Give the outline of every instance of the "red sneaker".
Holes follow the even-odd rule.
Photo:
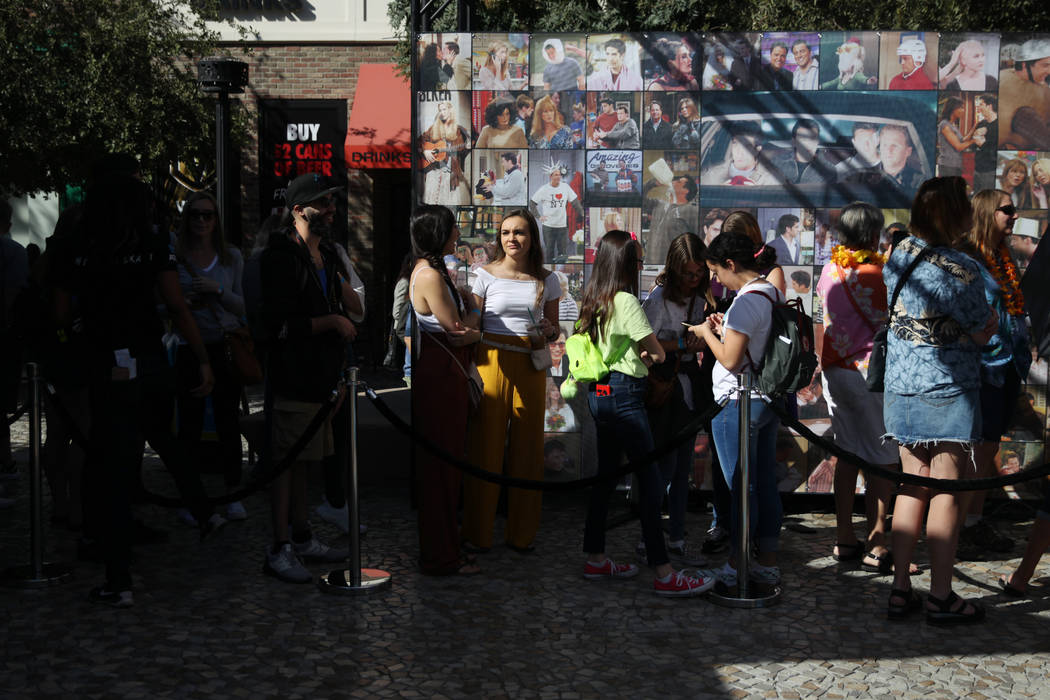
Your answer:
[[[610,559],[606,558],[601,564],[595,564],[589,561],[586,561],[583,576],[587,579],[593,580],[611,578],[619,578],[623,579],[635,577],[639,572],[638,567],[632,564],[617,564]]]
[[[658,595],[672,597],[685,597],[702,595],[715,585],[715,577],[702,575],[694,576],[688,576],[679,571],[671,573],[668,581],[664,582],[659,578],[654,579],[654,592]]]

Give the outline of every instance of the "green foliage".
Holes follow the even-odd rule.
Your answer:
[[[0,188],[9,194],[62,190],[65,184],[84,182],[92,163],[104,152],[126,152],[138,156],[146,169],[202,154],[210,161],[214,152],[214,105],[195,87],[197,58],[216,54],[216,34],[208,30],[201,16],[177,0],[7,0],[0,5],[0,63],[9,67],[0,86]],[[201,0],[194,5],[211,11],[212,0]]]
[[[1050,15],[1045,0],[1015,0],[1011,3],[998,3],[985,0],[924,0],[920,2],[875,2],[829,3],[824,0],[738,0],[717,3],[705,0],[535,0],[529,3],[518,0],[482,0],[475,3],[476,31],[586,32],[633,31],[750,31],[907,29],[943,31],[1050,31]],[[406,72],[411,49],[407,36],[409,32],[409,0],[394,0],[387,8],[396,35],[400,37],[400,63]],[[456,31],[455,1],[433,25],[436,31]]]

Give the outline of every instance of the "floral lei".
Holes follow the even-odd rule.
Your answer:
[[[835,264],[845,269],[856,267],[862,264],[870,264],[883,265],[885,262],[885,257],[881,254],[875,251],[866,249],[854,250],[840,244],[833,248],[831,256],[831,261]]]
[[[1001,243],[997,250],[995,258],[985,254],[984,259],[989,270],[998,283],[1003,296],[1006,309],[1011,316],[1023,316],[1025,312],[1023,295],[1019,283],[1017,269],[1006,247],[1005,243]]]

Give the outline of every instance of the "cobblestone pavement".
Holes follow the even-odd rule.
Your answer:
[[[370,527],[362,542],[362,563],[392,573],[392,588],[363,598],[325,595],[316,586],[283,584],[260,573],[269,530],[267,500],[259,493],[247,500],[248,521],[231,523],[215,541],[200,545],[194,530],[176,524],[172,512],[152,505],[137,508],[142,520],[169,531],[169,543],[137,547],[135,607],[118,611],[87,602],[86,591],[102,579],[102,565],[78,561],[73,580],[44,590],[2,589],[0,697],[182,697],[415,697],[530,698],[655,697],[739,698],[864,697],[995,698],[1050,697],[1050,557],[1043,561],[1029,598],[1017,601],[1003,597],[994,581],[1017,564],[1017,559],[959,563],[956,590],[989,608],[985,624],[958,629],[931,627],[921,620],[891,623],[884,616],[891,579],[832,561],[833,517],[825,513],[789,517],[782,541],[783,598],[778,606],[750,611],[719,607],[704,599],[667,600],[653,596],[649,571],[629,581],[589,582],[581,578],[584,501],[580,494],[547,495],[536,552],[525,556],[498,545],[481,559],[481,576],[430,578],[416,572],[416,520],[408,502],[407,471],[399,452],[406,445],[376,420],[362,425],[362,520]],[[28,482],[24,448],[16,454],[23,465],[15,508],[0,512],[0,565],[28,563]],[[613,557],[630,558],[639,533],[636,520],[611,530],[607,549]],[[48,560],[74,562],[76,534],[48,527]],[[171,494],[170,481],[153,459],[147,461],[148,487]],[[710,517],[701,510],[688,515],[689,538],[698,545]],[[1031,519],[998,525],[1017,540],[1018,557]],[[335,528],[315,522],[316,533],[337,541]],[[206,477],[211,493],[221,488],[221,477]],[[923,593],[930,582],[926,573],[913,579]],[[366,447],[384,444],[383,458]],[[318,477],[310,501],[320,502]],[[15,434],[16,444],[25,432],[23,419]],[[316,574],[333,567],[311,566]]]

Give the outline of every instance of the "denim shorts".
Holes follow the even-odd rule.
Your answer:
[[[949,397],[931,397],[924,395],[902,395],[887,391],[884,395],[884,420],[886,432],[885,437],[895,438],[901,445],[910,445],[942,442],[973,443],[981,440],[980,389],[974,388]]]

